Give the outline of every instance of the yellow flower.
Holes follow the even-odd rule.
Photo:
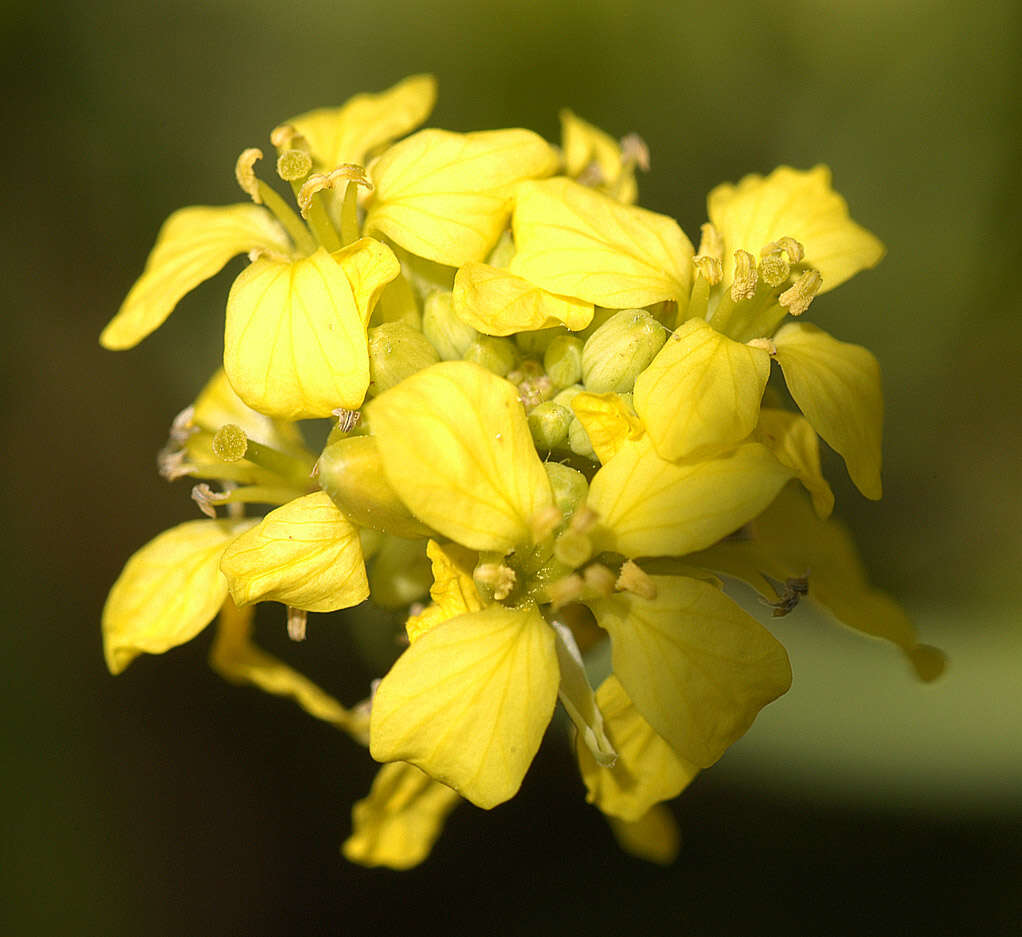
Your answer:
[[[839,341],[811,325],[799,321],[781,324],[786,315],[802,316],[816,294],[837,286],[856,272],[876,264],[885,252],[879,241],[849,218],[845,203],[830,187],[830,172],[823,166],[804,173],[783,166],[767,177],[749,176],[737,186],[719,186],[709,197],[709,218],[697,254],[671,219],[621,204],[563,178],[532,183],[521,188],[513,221],[517,251],[510,269],[545,289],[617,309],[669,300],[678,305],[677,329],[635,386],[635,406],[661,456],[672,460],[726,450],[748,436],[756,426],[772,357],[777,359],[794,400],[822,438],[844,456],[854,483],[870,498],[879,498],[882,407],[878,364],[868,350]]]

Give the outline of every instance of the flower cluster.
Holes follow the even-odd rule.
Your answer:
[[[164,477],[201,479],[191,494],[206,517],[166,530],[129,559],[103,613],[104,648],[111,672],[121,672],[139,653],[163,653],[218,620],[211,662],[225,677],[286,696],[347,732],[383,764],[367,798],[356,805],[345,855],[357,862],[407,868],[426,857],[448,813],[462,798],[487,809],[514,797],[560,702],[590,801],[608,817],[623,847],[655,861],[669,861],[678,845],[671,814],[661,805],[717,760],[792,679],[786,652],[765,627],[726,595],[720,575],[745,581],[781,616],[806,595],[854,629],[895,642],[925,680],[942,671],[941,652],[917,643],[911,624],[892,600],[869,586],[846,531],[829,517],[835,499],[821,471],[818,437],[842,456],[854,483],[869,498],[880,497],[882,391],[875,357],[802,321],[814,298],[882,259],[882,243],[852,221],[825,168],[777,170],[712,190],[697,251],[673,219],[636,206],[636,172],[649,164],[641,139],[617,140],[565,110],[560,148],[521,128],[463,134],[421,129],[435,98],[433,79],[419,75],[385,92],[301,115],[271,131],[277,174],[293,191],[297,211],[255,172],[259,150],[242,152],[235,173],[251,204],[184,208],[167,219],[140,279],[100,338],[107,348],[130,348],[162,324],[183,295],[241,253],[250,257],[227,297],[223,367],[175,422],[158,464]],[[405,648],[365,701],[349,708],[252,642],[252,609],[262,601],[285,605],[288,633],[300,641],[312,614],[352,607],[366,600],[403,612]],[[310,451],[297,421],[331,420],[321,452]]]

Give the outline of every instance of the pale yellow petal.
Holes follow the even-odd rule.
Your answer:
[[[325,492],[317,492],[294,500],[270,512],[257,526],[240,537],[225,550],[220,568],[228,580],[233,600],[239,605],[262,601],[275,601],[311,612],[327,612],[359,604],[370,594],[357,530],[343,515]]]
[[[510,270],[555,294],[575,297],[608,308],[621,309],[647,306],[660,301],[687,298],[690,291],[692,246],[675,221],[663,215],[626,205],[565,178],[523,184],[517,194],[513,223],[517,251]]]
[[[883,257],[886,248],[875,236],[851,220],[845,200],[832,189],[830,170],[821,164],[808,172],[781,166],[766,177],[751,174],[736,185],[725,184],[713,189],[708,198],[708,216],[724,240],[724,280],[730,283],[734,273],[734,252],[742,248],[758,258],[763,247],[783,237],[790,237],[800,242],[805,250],[804,262],[818,269],[822,276],[822,292],[833,289],[861,270],[875,266]]]
[[[568,176],[576,178],[582,175],[593,175],[586,182],[615,197],[618,201],[628,204],[634,203],[638,194],[635,179],[635,167],[633,162],[623,163],[620,143],[601,129],[579,117],[566,108],[560,112],[562,136],[562,148],[565,172]]]
[[[711,583],[680,576],[652,576],[658,595],[650,600],[628,592],[588,602],[599,623],[611,635],[613,671],[639,712],[680,757],[701,768],[710,767],[749,727],[762,707],[788,690],[792,675],[785,650],[768,631]]]
[[[576,749],[582,776],[588,792],[587,801],[596,805],[603,813],[630,822],[639,821],[656,803],[676,797],[698,773],[698,767],[681,759],[666,741],[658,735],[638,711],[613,673],[600,686],[596,695],[597,703],[603,715],[607,733],[617,753],[617,762],[609,766],[600,766],[588,748],[579,742]]]
[[[844,526],[834,518],[824,521],[817,516],[809,501],[796,486],[789,485],[751,526],[744,538],[718,544],[690,559],[695,562],[749,583],[770,601],[778,597],[763,573],[782,583],[789,578],[806,576],[808,580],[809,598],[830,610],[844,625],[865,634],[890,641],[902,649],[922,679],[933,680],[943,671],[944,657],[937,649],[918,643],[916,632],[906,613],[890,596],[871,585],[850,534]]]
[[[409,761],[486,810],[511,798],[517,791],[551,718],[558,691],[558,669],[553,632],[534,607],[513,610],[495,605],[483,611],[460,616],[428,632],[408,648],[380,684],[373,700],[370,730],[371,754],[378,761]]]
[[[381,452],[387,479],[415,515],[431,527],[470,549],[507,551],[531,540],[530,523],[539,511],[553,503],[549,482],[534,447],[522,406],[512,384],[469,362],[440,362],[415,374],[371,402],[366,410]]]
[[[714,453],[733,446],[749,436],[756,426],[762,398],[770,372],[770,357],[765,350],[736,342],[714,329],[701,319],[689,319],[671,336],[650,365],[636,379],[634,397],[635,406],[660,457],[673,460]]]
[[[161,228],[142,275],[132,288],[117,314],[101,333],[100,342],[106,348],[118,350],[132,347],[160,326],[185,294],[221,270],[228,261],[236,255],[262,249],[278,254],[290,251],[290,242],[283,230],[266,209],[253,203],[226,206],[183,208],[171,215]]]
[[[608,821],[618,843],[623,850],[636,857],[660,865],[670,865],[677,857],[681,844],[681,837],[677,822],[671,812],[662,805],[654,805],[642,818],[629,822],[609,815]]]
[[[864,347],[839,341],[809,323],[791,322],[781,328],[773,338],[777,348],[776,356],[793,399],[822,438],[844,458],[852,481],[867,498],[880,499],[882,492],[881,475],[883,406],[880,369],[876,358]]]
[[[368,155],[418,126],[428,117],[434,106],[436,95],[436,79],[430,75],[416,75],[405,79],[384,92],[359,94],[338,108],[321,108],[303,114],[288,121],[309,143],[312,155],[318,167],[329,170],[345,163],[364,165]]]
[[[416,866],[427,857],[440,833],[447,816],[460,802],[459,796],[450,788],[434,780],[415,766],[400,761],[382,766],[374,779],[369,795],[355,804],[352,810],[352,833],[342,846],[342,852],[347,860],[369,867],[381,866],[401,870]]]
[[[460,268],[456,276],[453,293],[454,310],[462,320],[484,334],[500,336],[562,325],[573,331],[585,329],[593,319],[594,305],[573,298],[557,296],[506,270],[480,263],[468,263]]]
[[[249,521],[196,520],[184,523],[162,533],[139,550],[129,559],[107,598],[102,617],[105,658],[111,673],[120,673],[140,653],[162,653],[192,639],[213,619],[227,596],[228,585],[219,568],[220,558],[227,544],[255,522]]]
[[[418,614],[409,617],[405,627],[409,641],[413,643],[434,627],[450,619],[466,613],[480,611],[484,607],[475,584],[472,573],[478,562],[478,553],[453,543],[443,545],[429,539],[426,551],[431,564],[433,581],[429,591],[433,602]]]
[[[251,641],[253,606],[240,609],[230,599],[224,603],[218,622],[217,634],[210,652],[210,666],[231,683],[252,685],[270,694],[292,699],[309,714],[358,737],[364,720],[344,707],[335,699],[307,678],[278,659],[255,646]]]
[[[613,392],[598,394],[581,392],[571,397],[571,408],[584,430],[598,459],[603,465],[612,458],[626,441],[640,439],[645,431],[642,423],[625,402],[621,395]]]
[[[682,555],[706,547],[742,526],[766,508],[793,473],[759,443],[745,443],[727,455],[692,462],[674,463],[663,460],[656,453],[647,435],[637,442],[624,444],[615,457],[599,470],[590,485],[588,506],[597,512],[600,526],[592,533],[599,550],[611,550],[630,556]]]
[[[815,511],[821,519],[826,519],[831,514],[834,504],[833,492],[822,474],[817,434],[808,421],[801,415],[788,411],[763,407],[755,433],[755,439],[767,446],[782,463],[791,468],[797,478],[811,495]]]
[[[365,231],[379,231],[414,254],[445,265],[459,266],[470,261],[484,261],[505,228],[511,209],[514,186],[524,180],[550,175],[556,167],[556,157],[551,147],[533,132],[517,129],[460,134],[431,129],[422,131],[393,146],[369,168],[375,190],[369,203]]]
[[[270,416],[291,419],[329,416],[335,408],[356,409],[362,404],[370,380],[366,328],[372,301],[385,284],[398,275],[399,266],[391,251],[376,240],[365,238],[332,255],[321,249],[309,257],[288,264],[263,257],[246,269],[235,282],[228,299],[225,339],[224,368],[234,389],[248,405]]]

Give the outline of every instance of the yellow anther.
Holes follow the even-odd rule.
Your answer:
[[[307,621],[307,611],[295,607],[287,606],[287,632],[290,639],[294,641],[304,641],[306,637]]]
[[[313,197],[320,191],[333,188],[339,183],[354,183],[372,189],[373,187],[362,167],[355,164],[343,164],[328,173],[316,173],[308,178],[298,194],[297,199],[302,216],[307,219]]]
[[[716,257],[702,253],[693,257],[693,262],[700,276],[711,286],[718,284],[721,280],[723,275],[723,270],[721,261]]]
[[[777,348],[774,342],[770,338],[764,337],[751,340],[746,343],[749,347],[758,348],[764,350],[772,357],[777,354]]]
[[[547,595],[555,610],[580,599],[584,590],[584,583],[582,577],[575,572],[569,575],[550,583],[546,587]]]
[[[299,149],[289,149],[280,153],[277,161],[276,170],[281,179],[291,182],[296,182],[303,179],[312,171],[312,160],[309,154]]]
[[[801,262],[804,256],[804,248],[802,244],[793,238],[785,236],[780,238],[775,243],[778,248],[786,252],[790,263],[797,263]]]
[[[236,178],[240,188],[250,196],[255,204],[262,204],[262,199],[259,189],[259,185],[253,169],[255,162],[263,158],[263,152],[257,148],[247,148],[239,156],[236,162],[235,171]]]
[[[778,303],[787,310],[791,316],[800,316],[808,309],[813,299],[819,292],[822,286],[822,277],[818,270],[812,269],[800,275],[790,288],[778,296]]]
[[[697,254],[701,256],[706,256],[713,257],[722,262],[724,255],[724,243],[723,239],[715,227],[712,223],[707,222],[700,227],[701,237],[699,247]]]
[[[755,294],[758,278],[755,259],[751,253],[740,249],[735,252],[735,270],[731,290],[731,300],[736,303],[753,298]]]
[[[185,450],[168,447],[160,452],[157,457],[157,464],[159,475],[168,481],[173,481],[197,471],[197,466],[189,461]]]
[[[548,505],[531,518],[530,525],[534,542],[538,543],[550,536],[562,521],[562,515],[559,509],[554,505]]]
[[[633,132],[622,138],[620,142],[621,159],[624,164],[634,164],[642,171],[647,173],[650,169],[650,152],[647,144],[639,134]]]
[[[613,594],[618,577],[606,566],[600,563],[593,563],[583,570],[583,579],[586,587],[597,595],[605,597]]]
[[[592,555],[593,550],[590,538],[585,534],[569,529],[564,532],[557,540],[554,547],[554,554],[558,561],[571,568],[577,568],[587,561]]]
[[[483,563],[476,567],[473,575],[476,582],[490,590],[495,601],[501,601],[509,596],[517,581],[516,573],[509,567],[500,563]]]
[[[271,143],[280,151],[286,149],[303,151],[309,153],[311,149],[306,138],[291,124],[282,124],[272,130],[270,136]]]
[[[651,601],[656,599],[658,592],[655,582],[633,560],[627,560],[622,566],[617,580],[615,584],[618,589],[632,593],[644,599]]]
[[[579,533],[586,533],[592,529],[596,524],[598,519],[598,515],[594,510],[584,505],[576,511],[572,517],[570,525],[570,529]]]
[[[762,249],[759,267],[759,272],[765,282],[774,287],[778,286],[786,281],[790,273],[790,264],[784,255],[784,251],[778,246],[777,242],[771,242]]]
[[[215,507],[226,502],[228,496],[214,491],[207,483],[199,483],[192,488],[191,496],[202,513],[208,517],[215,519],[216,515]]]

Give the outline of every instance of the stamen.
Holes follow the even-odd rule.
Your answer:
[[[626,164],[635,164],[642,172],[649,172],[651,164],[650,157],[650,152],[647,144],[639,134],[632,132],[621,139],[620,144],[622,162]]]
[[[596,162],[592,162],[581,171],[575,179],[581,185],[596,188],[608,182],[602,170]]]
[[[712,223],[707,222],[700,226],[701,237],[697,255],[713,257],[720,261],[723,261],[723,255],[724,244],[723,239],[715,227]]]
[[[492,593],[494,600],[501,601],[509,596],[515,585],[517,580],[514,570],[502,563],[481,563],[474,571],[473,578],[479,584],[488,588]]]
[[[531,518],[530,525],[534,543],[539,543],[549,537],[561,522],[562,518],[560,510],[554,505],[549,505]]]
[[[593,549],[591,539],[585,534],[572,529],[568,529],[558,537],[554,547],[554,554],[558,561],[573,569],[578,568],[592,556]]]
[[[797,278],[791,287],[778,297],[778,303],[788,311],[792,316],[800,316],[808,309],[813,299],[819,292],[822,286],[822,277],[817,269],[810,269]]]
[[[157,457],[157,464],[159,475],[168,481],[173,481],[191,474],[197,470],[197,466],[188,461],[186,452],[181,449],[168,447],[160,451]]]
[[[343,164],[328,173],[316,173],[309,177],[298,193],[298,202],[301,213],[304,218],[308,218],[313,196],[324,190],[334,188],[338,182],[348,182],[363,186],[370,190],[373,188],[363,168],[355,164]]]
[[[793,238],[785,236],[778,239],[776,243],[777,247],[783,250],[787,253],[789,261],[793,264],[801,262],[804,256],[804,248],[802,244]]]
[[[736,303],[751,299],[755,294],[758,278],[754,256],[747,251],[739,249],[735,253],[735,270],[731,290],[732,301]]]
[[[280,151],[286,149],[303,151],[309,154],[310,148],[307,140],[292,124],[282,124],[273,129],[270,134],[271,143]]]
[[[746,343],[748,346],[761,349],[765,351],[772,357],[776,356],[777,352],[777,348],[774,342],[770,338],[764,337],[750,340]]]
[[[693,263],[697,269],[699,275],[711,286],[717,285],[721,281],[723,274],[723,270],[721,262],[718,258],[709,254],[701,253],[693,257]]]
[[[337,427],[338,431],[345,433],[351,432],[359,421],[361,414],[360,410],[350,410],[342,408],[338,408],[332,411],[333,416],[337,419]]]
[[[287,608],[287,631],[289,638],[293,641],[299,642],[304,641],[306,637],[308,612],[304,610],[289,606]]]
[[[570,523],[570,529],[580,533],[587,533],[596,525],[599,515],[592,509],[586,505],[582,505],[574,514]]]
[[[657,598],[658,591],[655,583],[650,576],[646,573],[632,560],[628,560],[622,565],[619,577],[615,584],[618,589],[632,593],[644,599],[651,601]]]
[[[181,445],[185,443],[193,434],[199,431],[193,422],[195,410],[194,404],[182,410],[173,420],[171,426],[169,433],[169,441]]]
[[[198,506],[201,512],[208,517],[214,519],[217,517],[215,506],[225,503],[222,495],[216,492],[206,483],[199,483],[192,488],[191,496]]]
[[[549,583],[546,587],[546,591],[552,606],[556,610],[581,598],[584,590],[584,583],[582,577],[575,572],[562,578]]]
[[[295,149],[284,150],[279,156],[276,165],[277,172],[281,179],[290,182],[296,182],[304,179],[312,171],[312,160],[310,155],[302,150]]]
[[[235,168],[235,175],[240,188],[250,196],[255,204],[262,204],[263,202],[258,181],[254,172],[254,163],[263,158],[263,152],[257,148],[247,148],[238,157]]]
[[[600,563],[593,563],[583,571],[583,580],[588,589],[600,596],[607,597],[613,594],[617,578],[611,569]]]

